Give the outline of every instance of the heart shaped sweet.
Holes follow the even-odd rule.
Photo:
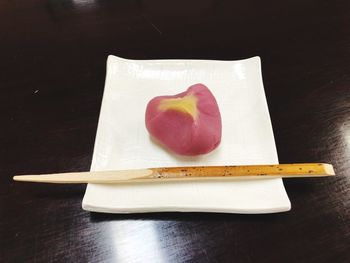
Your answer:
[[[208,153],[215,149],[219,144],[221,140],[221,134],[222,128],[221,117],[218,105],[215,98],[208,88],[202,84],[196,84],[191,86],[184,92],[171,96],[159,96],[152,99],[147,105],[145,119],[147,129],[152,136],[172,151],[181,155],[196,155]]]

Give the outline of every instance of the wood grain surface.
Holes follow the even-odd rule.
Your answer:
[[[296,262],[301,263],[348,262],[350,254],[350,21],[350,2],[343,0],[326,1],[314,0],[259,1],[199,0],[190,1],[130,0],[15,0],[0,2],[0,229],[0,262],[261,262]],[[80,208],[85,185],[47,185],[21,184],[12,181],[12,175],[78,171],[89,170],[104,84],[106,57],[110,54],[133,59],[190,58],[232,60],[259,55],[262,60],[263,78],[279,156],[280,163],[315,162],[333,163],[338,176],[322,179],[301,179],[284,181],[292,203],[292,210],[286,213],[263,215],[244,215],[189,213],[169,213],[130,215],[114,215],[87,213]]]

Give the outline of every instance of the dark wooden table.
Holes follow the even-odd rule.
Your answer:
[[[313,0],[259,1],[199,0],[195,1],[125,0],[20,0],[0,2],[0,256],[0,262],[296,262],[349,262],[350,250],[350,2],[346,0],[328,1]],[[89,170],[104,84],[106,58],[108,54],[137,59],[168,58],[239,59],[259,55],[262,59],[264,82],[278,150],[280,162],[329,162],[334,164],[337,174],[335,178],[289,180],[284,182],[292,203],[292,210],[286,213],[263,215],[241,215],[194,213],[163,213],[131,215],[109,215],[89,213],[81,209],[81,202],[85,189],[84,185],[41,185],[14,183],[11,179],[14,174]]]

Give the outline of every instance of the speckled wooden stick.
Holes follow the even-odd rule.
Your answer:
[[[54,183],[87,183],[106,184],[129,183],[152,182],[178,181],[193,180],[220,180],[276,178],[280,177],[285,178],[323,177],[335,175],[333,168],[331,164],[315,163],[307,163],[303,164],[287,164],[265,165],[226,166],[206,166],[184,167],[175,167],[157,168],[111,171],[87,172],[50,174],[40,175],[29,175],[15,176],[12,178],[16,181],[31,182]]]

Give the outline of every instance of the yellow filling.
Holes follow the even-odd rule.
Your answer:
[[[179,98],[163,99],[160,103],[158,107],[159,110],[163,111],[170,110],[174,110],[189,114],[191,115],[193,119],[196,119],[198,115],[197,102],[197,98],[193,95],[189,95],[181,98]]]

